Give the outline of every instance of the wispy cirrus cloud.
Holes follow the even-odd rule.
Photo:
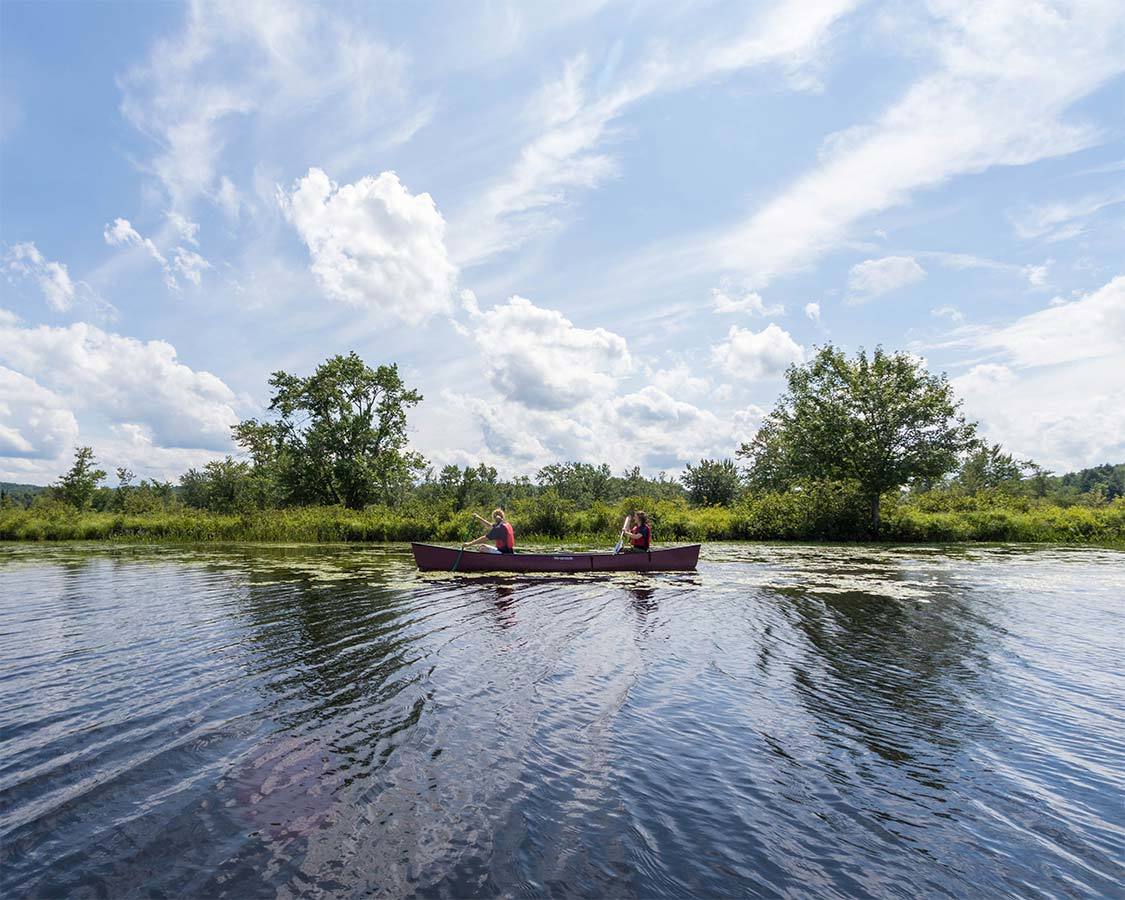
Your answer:
[[[514,165],[485,189],[453,223],[452,248],[457,261],[467,267],[515,247],[558,224],[557,216],[575,191],[594,188],[616,173],[616,162],[603,146],[614,124],[630,107],[654,95],[680,90],[751,67],[770,64],[780,64],[797,87],[807,88],[816,84],[813,79],[799,77],[831,33],[832,26],[857,6],[859,0],[806,0],[800,3],[779,4],[731,36],[717,36],[694,45],[678,47],[674,54],[657,46],[613,85],[600,92],[588,83],[589,61],[583,53],[568,61],[560,78],[537,92],[529,114],[540,129],[522,148]]]
[[[1056,2],[1004,0],[968,3],[947,0],[928,5],[938,24],[930,43],[938,66],[915,83],[876,120],[833,135],[825,142],[822,162],[779,194],[724,238],[718,258],[723,267],[748,274],[754,286],[761,287],[779,275],[807,266],[841,242],[858,219],[908,202],[916,192],[943,184],[953,178],[999,166],[1021,165],[1071,153],[1097,143],[1101,136],[1093,125],[1064,117],[1073,104],[1125,70],[1125,17],[1114,0]]]

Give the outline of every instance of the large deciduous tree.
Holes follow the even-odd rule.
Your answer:
[[[932,376],[918,359],[906,353],[887,354],[879,347],[870,358],[863,350],[850,360],[844,352],[830,345],[821,348],[810,362],[787,370],[787,389],[753,440],[741,446],[737,455],[750,461],[750,481],[764,486],[783,487],[804,479],[852,480],[858,483],[869,501],[872,532],[878,534],[881,494],[917,479],[938,479],[955,469],[962,454],[976,446],[975,424],[966,422],[945,376]]]
[[[69,470],[61,476],[51,487],[52,493],[56,498],[78,510],[83,510],[89,507],[99,483],[106,478],[106,472],[96,467],[96,461],[92,448],[88,446],[80,446],[75,448],[74,462]]]
[[[269,409],[278,415],[275,421],[246,420],[233,428],[236,441],[253,456],[256,466],[273,470],[285,501],[293,503],[328,503],[358,509],[373,502],[395,502],[408,489],[414,477],[425,467],[425,459],[408,449],[406,410],[423,400],[419,392],[406,388],[396,365],[367,366],[356,353],[332,357],[319,366],[312,375],[304,378],[278,370],[268,381],[273,391]]]

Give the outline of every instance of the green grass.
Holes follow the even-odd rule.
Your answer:
[[[43,508],[0,509],[0,540],[21,541],[93,540],[195,542],[372,542],[422,540],[455,543],[480,532],[467,512],[456,513],[446,507],[371,508],[356,512],[337,507],[314,507],[222,514],[183,508],[142,514],[73,511],[57,505]],[[1038,501],[999,497],[951,498],[925,497],[909,500],[885,500],[881,540],[892,542],[1035,542],[1125,545],[1125,499],[1093,506],[1057,506]],[[849,492],[828,488],[780,494],[757,494],[730,507],[692,508],[681,501],[647,501],[643,504],[653,517],[657,542],[700,542],[724,540],[815,540],[848,541],[868,539],[863,503]],[[510,506],[510,517],[520,543],[563,540],[596,544],[614,541],[628,503],[575,509],[564,502],[524,501]]]

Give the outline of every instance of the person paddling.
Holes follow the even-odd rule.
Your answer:
[[[479,515],[473,514],[476,519],[489,527],[489,531],[470,542],[462,543],[462,548],[483,544],[487,541],[495,541],[495,547],[484,548],[486,552],[506,554],[511,554],[515,552],[515,546],[514,531],[511,524],[507,522],[504,511],[500,508],[496,508],[493,512],[493,518],[492,522]]]
[[[630,516],[632,526],[623,531],[623,535],[630,538],[631,546],[622,552],[649,552],[651,545],[652,530],[647,515],[642,511],[637,510]]]

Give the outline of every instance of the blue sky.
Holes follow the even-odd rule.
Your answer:
[[[700,456],[727,456],[753,433],[781,390],[783,370],[823,343],[908,350],[949,375],[986,437],[1058,471],[1125,458],[1125,9],[1119,2],[671,2],[289,4],[5,3],[0,18],[0,479],[44,483],[59,474],[76,443],[93,444],[103,465],[166,478],[230,451],[229,424],[262,412],[272,370],[307,372],[329,355],[355,349],[370,363],[397,362],[426,399],[412,417],[412,443],[436,464],[491,462],[507,473],[531,472],[548,461],[578,459],[673,472]]]

